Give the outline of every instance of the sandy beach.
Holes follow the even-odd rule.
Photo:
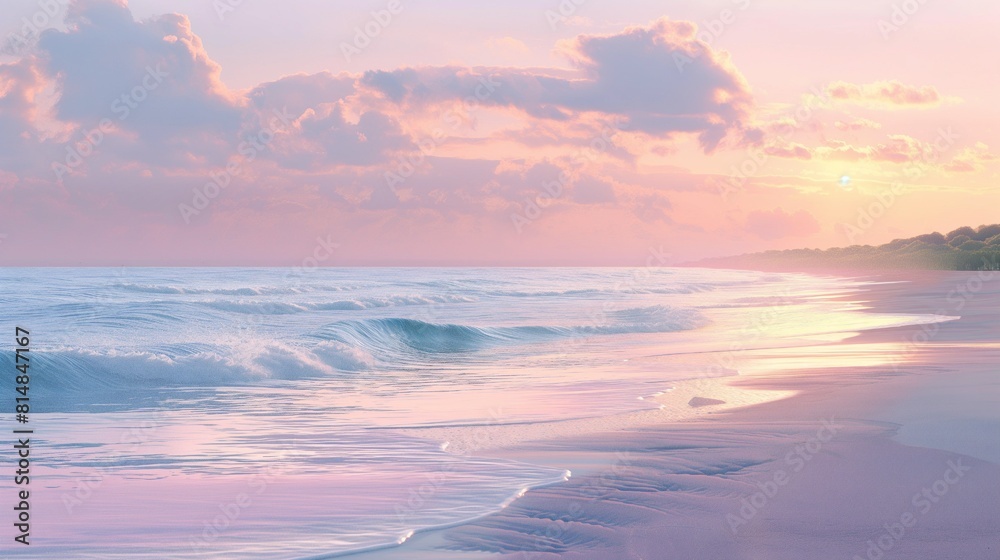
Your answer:
[[[872,277],[862,292],[844,296],[845,301],[861,302],[875,312],[927,313],[961,318],[941,323],[867,331],[843,342],[788,349],[741,351],[737,357],[739,375],[717,380],[694,379],[656,397],[664,406],[660,410],[554,424],[425,430],[424,437],[447,443],[457,453],[498,457],[567,469],[573,474],[566,482],[530,490],[501,511],[466,524],[413,536],[400,547],[355,556],[367,558],[680,559],[730,560],[841,559],[996,559],[1000,553],[1000,378],[996,369],[1000,358],[1000,278],[996,272],[924,272]]]

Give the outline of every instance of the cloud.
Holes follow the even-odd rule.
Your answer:
[[[828,85],[826,89],[827,94],[835,101],[876,108],[931,108],[939,105],[945,100],[933,86],[917,86],[907,85],[895,80],[875,82],[868,84],[854,84],[846,82],[835,82]]]
[[[933,151],[933,147],[907,135],[889,135],[887,142],[868,146],[858,147],[839,141],[831,141],[828,146],[816,148],[814,152],[819,156],[830,159],[851,161],[864,160],[898,163],[904,163],[925,160]]]
[[[933,146],[906,135],[897,134],[888,136],[886,142],[863,146],[858,146],[839,140],[828,140],[825,146],[809,147],[801,144],[793,143],[765,147],[766,154],[784,158],[791,158],[807,160],[815,158],[842,161],[870,161],[895,163],[899,164],[904,163],[930,160],[935,151]]]
[[[207,54],[199,37],[193,33],[187,16],[176,14],[163,15],[141,22],[135,21],[126,4],[108,0],[87,0],[71,3],[66,20],[68,31],[48,30],[42,34],[39,44],[45,72],[55,78],[60,96],[55,108],[58,119],[91,125],[106,117],[114,118],[120,126],[142,133],[189,135],[201,131],[220,133],[236,131],[240,123],[240,112],[236,99],[220,80],[221,69]]]
[[[812,159],[812,153],[810,149],[802,144],[794,143],[788,143],[783,145],[771,145],[764,148],[765,154],[776,157],[807,160]]]
[[[793,213],[787,213],[781,208],[777,208],[771,211],[754,211],[748,214],[745,225],[745,230],[765,240],[771,240],[789,237],[804,237],[820,232],[820,225],[813,215],[803,209]]]
[[[3,169],[15,171],[26,169],[34,159],[39,140],[34,124],[36,110],[35,97],[43,88],[42,78],[28,59],[12,64],[0,64],[0,165]]]
[[[491,48],[510,53],[519,54],[528,54],[532,51],[524,42],[512,37],[507,36],[500,38],[492,38],[487,41],[487,45]]]
[[[567,170],[556,163],[548,160],[534,162],[520,161],[504,161],[496,169],[495,180],[489,189],[491,193],[512,201],[520,202],[525,198],[533,196],[543,191],[550,192],[552,196],[562,197],[565,193],[560,178],[568,176]]]
[[[748,85],[726,57],[695,38],[695,26],[688,22],[660,19],[645,27],[633,27],[614,35],[584,35],[560,47],[577,70],[571,75],[554,71],[501,68],[432,67],[367,72],[361,82],[386,98],[399,104],[417,107],[475,97],[483,104],[516,108],[535,118],[566,121],[589,111],[625,118],[623,128],[657,136],[668,136],[678,133],[696,133],[704,150],[711,152],[730,132],[742,136],[752,100]]]
[[[344,73],[336,75],[326,71],[310,75],[304,74],[290,75],[274,81],[261,84],[252,89],[247,96],[253,106],[263,113],[273,112],[275,110],[287,110],[297,117],[302,115],[308,109],[338,102],[355,93],[356,76]]]
[[[282,130],[274,141],[254,150],[255,159],[270,160],[288,169],[311,169],[339,165],[371,165],[384,162],[397,151],[413,149],[413,143],[394,117],[369,107],[348,107],[348,98],[357,94],[357,76],[324,72],[311,75],[293,75],[260,85],[245,93],[230,91],[221,80],[221,68],[210,57],[184,15],[168,14],[137,22],[125,2],[112,0],[77,0],[69,5],[65,31],[47,30],[40,37],[37,58],[26,58],[16,67],[0,67],[0,75],[10,74],[15,84],[4,88],[11,96],[19,92],[18,119],[2,130],[18,130],[19,139],[0,139],[12,154],[14,141],[23,143],[29,131],[29,93],[49,86],[57,92],[50,118],[62,127],[51,143],[46,167],[69,169],[70,154],[82,146],[89,154],[69,171],[79,177],[102,165],[125,169],[138,165],[176,172],[202,168],[204,176],[225,166],[230,161],[243,158],[245,142],[264,133],[275,114],[290,115],[295,124]],[[103,132],[97,140],[85,146],[86,133],[100,127]],[[0,105],[0,120],[15,114]],[[4,96],[9,106],[14,97]]]
[[[498,162],[489,160],[435,157],[427,157],[403,183],[390,187],[384,177],[384,170],[377,168],[366,170],[358,185],[369,191],[369,198],[361,205],[368,209],[392,208],[405,209],[430,209],[441,215],[479,212],[491,201],[499,201],[500,206],[506,207],[516,200],[520,200],[540,190],[543,181],[552,179],[559,174],[558,168],[551,166],[554,171],[549,172],[537,166],[533,169],[525,170],[498,169]]]
[[[939,162],[940,150],[934,144],[920,141],[907,135],[897,134],[887,136],[887,141],[869,145],[860,146],[838,140],[830,140],[823,146],[811,147],[795,143],[765,146],[764,151],[767,155],[778,157],[807,160],[812,159],[821,159],[837,161],[865,161],[904,164],[910,163],[955,173],[968,173],[980,171],[989,163],[1000,159],[997,155],[992,153],[988,145],[980,142],[964,149],[947,162]]]
[[[297,133],[281,143],[275,143],[269,156],[280,164],[293,168],[316,169],[337,165],[353,165],[364,166],[385,163],[390,155],[403,150],[415,150],[416,146],[403,131],[396,120],[376,111],[365,111],[355,121],[346,119],[343,104],[323,104],[316,109],[308,108],[297,121],[298,127]]]
[[[276,111],[295,121],[255,154],[259,164],[309,173],[346,166],[391,168],[400,154],[417,151],[416,141],[429,134],[421,115],[442,115],[431,109],[472,99],[484,105],[521,111],[531,138],[503,129],[488,137],[464,138],[456,133],[459,127],[475,127],[475,120],[462,120],[435,142],[470,145],[478,141],[547,146],[547,156],[555,160],[570,157],[566,149],[589,150],[600,135],[606,145],[598,151],[624,161],[634,156],[611,138],[620,132],[669,139],[676,135],[696,135],[705,151],[712,151],[729,135],[738,143],[754,132],[744,124],[753,102],[747,85],[725,56],[694,38],[694,24],[663,19],[613,35],[583,35],[559,46],[575,69],[470,68],[457,66],[410,68],[360,75],[323,73],[290,75],[241,92],[230,90],[221,80],[221,68],[211,58],[184,15],[168,14],[137,21],[124,0],[75,0],[69,5],[65,30],[51,29],[41,35],[36,56],[0,68],[0,137],[8,169],[23,168],[31,155],[42,176],[63,163],[99,123],[110,122],[96,146],[84,146],[90,154],[67,173],[80,178],[97,169],[159,169],[164,172],[209,174],[242,157],[241,144],[261,133]],[[52,129],[44,141],[35,130],[35,93],[55,91],[47,121]],[[504,36],[498,44],[520,49],[518,40]]]
[[[952,172],[963,173],[974,172],[983,169],[985,163],[998,160],[998,156],[990,152],[989,146],[984,143],[979,142],[972,146],[964,149],[950,161],[942,166],[944,170]]]
[[[51,116],[70,130],[63,148],[71,150],[79,138],[103,123],[104,136],[94,149],[146,164],[178,167],[211,161],[220,165],[234,149],[245,115],[241,98],[229,91],[221,81],[221,69],[207,54],[199,37],[194,34],[187,17],[177,14],[167,14],[140,21],[134,19],[126,3],[110,0],[77,0],[68,6],[65,31],[50,29],[40,35],[37,52],[37,69],[53,87],[57,96]]]
[[[616,197],[614,188],[611,183],[600,179],[590,177],[586,177],[576,182],[573,191],[573,200],[578,203],[583,204],[595,204],[612,203],[616,201]]]
[[[850,121],[841,121],[839,120],[834,123],[834,127],[838,130],[845,131],[872,130],[882,129],[882,125],[880,123],[867,119],[860,118]]]

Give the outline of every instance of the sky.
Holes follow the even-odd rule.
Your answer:
[[[993,99],[1000,88],[996,2],[779,0],[554,0],[491,2],[408,0],[323,1],[207,0],[8,0],[0,24],[0,265],[18,266],[346,266],[661,265],[761,250],[885,243],[891,239],[997,222],[1000,110]]]

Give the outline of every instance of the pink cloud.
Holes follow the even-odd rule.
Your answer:
[[[811,150],[802,144],[793,143],[789,143],[784,145],[772,145],[764,148],[765,154],[777,157],[807,160],[812,159],[812,154]]]
[[[830,140],[826,146],[819,146],[811,150],[816,157],[833,160],[850,161],[859,161],[863,160],[894,163],[898,164],[912,162],[925,161],[934,151],[933,146],[908,136],[896,134],[888,136],[888,140],[884,143],[862,146],[856,146],[849,143],[837,140]]]
[[[944,164],[942,168],[947,171],[961,173],[968,173],[978,171],[983,169],[985,163],[996,161],[1000,158],[995,154],[990,151],[989,146],[983,143],[976,143],[975,145],[964,149],[950,161]]]
[[[873,130],[881,129],[882,125],[879,123],[868,119],[861,118],[848,121],[835,121],[834,126],[837,130],[846,131]]]
[[[13,171],[21,171],[39,163],[37,146],[41,140],[34,124],[37,112],[36,97],[44,87],[43,80],[29,59],[11,64],[0,64],[0,167]]]
[[[188,18],[178,14],[166,14],[142,22],[136,21],[125,3],[105,0],[90,0],[71,3],[66,22],[69,28],[66,32],[50,30],[42,34],[39,43],[45,73],[55,79],[59,94],[55,115],[61,120],[91,125],[110,116],[120,127],[137,132],[141,138],[172,132],[178,136],[189,136],[202,130],[217,133],[236,132],[240,123],[240,99],[226,88],[220,79],[221,69],[209,56],[200,39],[192,30]]]
[[[930,86],[915,86],[904,84],[895,80],[863,84],[856,84],[845,82],[835,82],[826,87],[826,91],[834,100],[842,102],[875,107],[892,108],[924,108],[937,106],[943,102],[943,98],[935,88]]]
[[[585,35],[563,45],[562,50],[578,70],[578,75],[566,76],[554,71],[495,68],[433,67],[367,72],[361,82],[389,100],[407,106],[421,106],[458,100],[475,95],[485,105],[515,107],[536,118],[564,121],[577,118],[581,113],[596,112],[624,117],[623,128],[657,136],[685,133],[697,134],[705,151],[713,151],[729,133],[745,133],[745,121],[752,104],[752,97],[744,79],[723,57],[695,38],[695,28],[691,23],[673,21],[663,18],[645,27],[633,27],[614,35]]]

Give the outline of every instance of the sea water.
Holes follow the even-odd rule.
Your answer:
[[[0,361],[0,404],[8,428],[26,427],[14,421],[16,326],[30,331],[31,478],[28,486],[14,486],[12,472],[0,477],[5,533],[12,533],[10,507],[20,489],[31,490],[31,546],[13,551],[24,558],[308,558],[399,544],[418,531],[459,523],[499,510],[532,488],[566,480],[566,470],[490,458],[448,448],[447,442],[414,436],[422,427],[491,426],[623,414],[655,405],[641,397],[665,391],[680,380],[738,374],[738,354],[748,349],[815,344],[867,329],[940,320],[929,316],[873,314],[849,297],[860,283],[846,279],[789,274],[666,268],[520,269],[401,269],[381,268],[263,269],[3,269],[0,295],[7,338]],[[666,360],[662,356],[698,356],[694,359]]]

